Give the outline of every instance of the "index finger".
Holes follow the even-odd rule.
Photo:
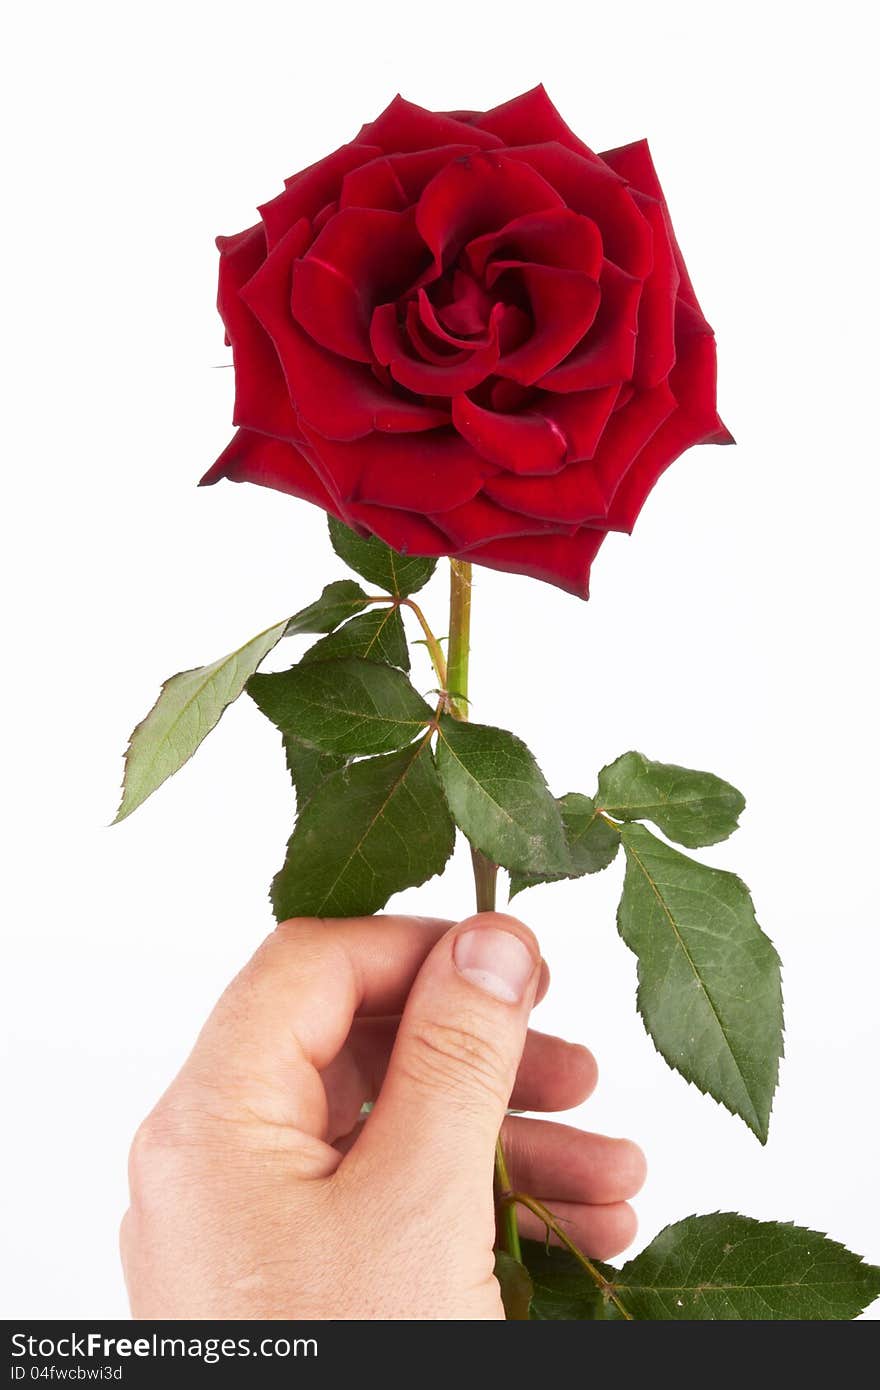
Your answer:
[[[299,918],[281,924],[264,942],[222,996],[206,1023],[180,1077],[222,1095],[224,1110],[283,1124],[321,1138],[327,1119],[327,1099],[320,1073],[341,1050],[356,1014],[379,1015],[400,1012],[423,960],[451,924],[447,921],[389,915],[346,919]]]

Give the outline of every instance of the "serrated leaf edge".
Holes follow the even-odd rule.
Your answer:
[[[876,1266],[827,1234],[799,1225],[793,1221],[765,1221],[736,1212],[719,1210],[711,1213],[693,1214],[668,1224],[657,1233],[643,1250],[629,1260],[618,1270],[613,1266],[608,1266],[616,1277],[608,1281],[616,1292],[623,1295],[629,1292],[689,1292],[690,1286],[680,1283],[667,1285],[627,1283],[625,1279],[626,1272],[662,1240],[690,1222],[699,1222],[709,1218],[745,1222],[753,1229],[755,1238],[769,1227],[779,1227],[796,1232],[806,1239],[827,1242],[836,1255],[845,1255],[858,1262],[854,1272],[876,1275],[877,1291],[873,1297],[880,1296],[880,1266]],[[717,1292],[743,1292],[786,1287],[818,1289],[822,1286],[809,1285],[802,1279],[785,1283],[775,1282],[762,1285],[755,1283],[736,1283],[714,1284],[702,1280],[693,1286],[693,1291],[702,1290]],[[744,1237],[739,1243],[743,1245],[748,1237]],[[861,1312],[871,1304],[866,1303]]]
[[[132,730],[125,752],[122,785],[122,796],[119,807],[111,825],[120,823],[141,806],[191,759],[209,733],[213,731],[226,711],[244,692],[250,677],[245,681],[238,693],[225,703],[216,720],[198,741],[190,754],[141,799],[125,810],[126,784],[135,738],[148,722],[158,707],[169,685],[179,678],[194,674],[200,670],[209,671],[214,668],[213,673],[207,676],[180,709],[165,735],[166,742],[172,730],[177,727],[181,719],[226,663],[231,663],[249,647],[277,629],[281,629],[276,639],[261,656],[252,674],[287,633],[288,618],[270,626],[245,642],[226,656],[200,666],[183,669],[162,681],[158,696],[144,717]],[[155,763],[159,751],[155,750],[146,767]]]
[[[331,896],[340,878],[355,857],[359,853],[362,845],[389,803],[407,777],[416,760],[429,743],[434,732],[432,727],[422,739],[409,745],[405,745],[403,749],[393,750],[389,753],[376,755],[378,757],[393,757],[409,750],[410,748],[414,750],[413,756],[407,764],[405,769],[388,790],[387,794],[354,848],[342,863],[335,877],[328,887],[324,898],[312,915],[321,916],[324,906]],[[286,865],[286,855],[285,863],[275,876],[270,889],[270,900],[274,911],[276,911],[276,884]],[[345,772],[348,768],[343,768],[334,773],[330,773],[325,781],[332,777]],[[414,887],[437,875],[432,874],[417,884],[409,885]],[[370,758],[357,759],[358,764],[370,761]],[[290,843],[288,841],[288,853]]]
[[[598,1266],[604,1281],[604,1288],[589,1280],[589,1276],[583,1271],[584,1283],[607,1299],[612,1291],[624,1305],[627,1294],[648,1293],[652,1294],[709,1291],[718,1293],[731,1292],[759,1292],[766,1290],[787,1288],[806,1289],[819,1295],[823,1287],[836,1287],[858,1276],[873,1276],[868,1298],[850,1318],[836,1320],[852,1320],[871,1306],[880,1294],[880,1267],[873,1264],[827,1234],[799,1225],[793,1221],[764,1221],[732,1211],[717,1211],[709,1213],[692,1214],[662,1228],[643,1249],[619,1268],[605,1263]],[[626,1281],[627,1272],[664,1240],[692,1222],[700,1223],[715,1218],[725,1221],[743,1222],[754,1231],[755,1238],[766,1233],[767,1227],[781,1228],[798,1233],[803,1239],[825,1243],[837,1257],[846,1256],[856,1263],[849,1280],[825,1281],[823,1285],[809,1285],[804,1279],[781,1283],[708,1283],[704,1278],[691,1286],[680,1282],[664,1285],[653,1283],[634,1283]],[[631,1310],[627,1309],[632,1320],[641,1320]],[[536,1282],[536,1290],[549,1287]],[[739,1243],[743,1245],[749,1237],[743,1237]]]
[[[386,606],[353,614],[346,618],[335,628],[328,633],[320,635],[317,642],[307,649],[298,665],[345,659],[365,660],[375,665],[386,665],[401,671],[409,678],[411,671],[410,665],[402,666],[387,660],[382,656],[374,657],[369,654],[372,648],[380,639],[388,623],[397,616],[400,627],[400,633],[409,661],[408,644],[405,630],[400,613],[400,604],[391,603]],[[352,623],[360,619],[375,616],[381,616],[381,622],[373,635],[366,651],[361,653],[333,654],[327,657],[314,656],[316,649],[329,639],[341,636]]]
[[[392,579],[392,595],[397,599],[406,598],[411,593],[420,591],[433,576],[437,561],[435,557],[427,556],[407,556],[391,547],[378,536],[372,536],[387,550]],[[430,572],[421,584],[403,594],[399,583],[396,562],[398,558],[405,559],[409,558],[423,560],[433,564]],[[362,539],[339,518],[333,517],[328,513],[328,530],[331,546],[339,559],[354,573],[371,583],[375,582],[358,569],[338,549],[334,540],[332,521],[352,532],[358,539]]]
[[[506,809],[497,802],[494,797],[490,796],[484,785],[477,780],[457,755],[444,734],[442,720],[436,724],[436,730],[438,737],[438,741],[442,740],[447,750],[470,780],[476,785],[497,810],[501,813],[510,825],[520,831],[525,829],[509,813]],[[497,729],[495,726],[481,726],[491,728],[496,731],[504,733],[513,740],[521,745],[533,760],[541,776],[544,781],[544,785],[552,801],[556,804],[556,798],[553,798],[546,783],[546,779],[543,779],[543,774],[536,761],[524,741],[509,731]],[[501,864],[498,866],[503,868],[509,873],[516,873],[520,872],[519,870],[511,869],[507,865]],[[447,799],[442,774],[440,774],[440,781],[444,794],[444,799]],[[562,829],[563,837],[563,841],[567,844],[563,825]],[[481,846],[475,845],[474,847],[482,852]],[[567,874],[563,874],[559,877],[566,878]]]
[[[641,1002],[641,961],[637,953],[639,984],[637,992],[637,1010],[645,1028],[646,1033],[655,1050],[672,1069],[699,1092],[709,1097],[736,1118],[742,1119],[762,1145],[766,1145],[769,1135],[769,1125],[773,1110],[773,1101],[778,1084],[779,1063],[784,1055],[783,1032],[780,1026],[780,1054],[775,1060],[776,1068],[771,1101],[766,1122],[762,1122],[757,1110],[748,1084],[727,1037],[715,1004],[696,967],[671,913],[656,884],[635,850],[627,844],[624,830],[621,835],[625,854],[633,857],[655,895],[669,921],[677,940],[694,975],[708,1002],[750,1102],[754,1123],[691,1077],[686,1076],[680,1069],[659,1047],[650,1030]],[[752,901],[747,885],[737,875],[724,870],[713,869],[712,872],[723,874],[738,883]],[[775,956],[777,964],[781,967],[781,961],[770,938],[762,931]],[[620,916],[623,900],[623,892],[617,913],[618,928],[620,932]],[[710,867],[693,860],[702,868]],[[674,853],[681,853],[676,847]]]
[[[717,774],[704,769],[689,769],[677,764],[663,764],[658,760],[649,758],[638,750],[628,750],[601,768],[597,780],[596,806],[598,811],[603,810],[625,822],[651,821],[674,845],[682,845],[686,848],[708,848],[729,838],[739,827],[739,818],[746,806],[746,799],[742,792]],[[694,797],[691,801],[658,801],[643,803],[634,803],[624,806],[601,801],[599,789],[603,775],[628,756],[636,756],[646,766],[651,763],[666,767],[677,767],[681,772],[713,777],[733,794],[739,805],[731,829],[709,839],[689,840],[676,839],[654,821],[650,813],[689,806],[694,802],[704,802],[708,800],[720,800],[726,793],[717,793],[714,798],[710,796]]]
[[[614,863],[622,841],[621,832],[622,827],[614,824],[609,820],[607,824],[618,832],[618,844],[614,855],[601,870],[539,875],[526,874],[520,871],[510,871],[510,880],[508,896],[508,903],[520,893],[536,886],[567,881],[574,881],[591,876],[596,872],[602,872]],[[595,822],[603,813],[606,808],[595,805],[592,815],[584,828],[570,840],[566,831],[566,841],[570,849],[587,835]],[[562,797],[554,798],[559,805],[569,793],[565,793]]]

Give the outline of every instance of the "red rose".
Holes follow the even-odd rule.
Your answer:
[[[398,98],[351,142],[286,182],[285,192],[260,209],[261,222],[236,236],[220,238],[219,307],[235,360],[237,435],[202,481],[254,481],[306,499],[403,552],[460,557],[543,579],[586,597],[591,562],[608,530],[630,530],[653,484],[669,463],[694,443],[731,441],[716,412],[714,338],[694,294],[645,141],[596,155],[573,135],[541,87],[489,112],[432,113]]]

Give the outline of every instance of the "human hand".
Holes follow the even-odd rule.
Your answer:
[[[297,919],[278,926],[220,999],[179,1075],[137,1132],[130,1162],[131,1202],[122,1227],[122,1255],[133,1315],[152,1319],[501,1319],[504,1314],[494,1270],[493,1162],[500,1127],[514,1186],[546,1203],[582,1250],[601,1259],[622,1250],[634,1236],[635,1217],[627,1202],[644,1180],[644,1158],[635,1144],[578,1131],[565,1125],[505,1114],[506,1107],[551,1111],[575,1106],[593,1090],[596,1065],[588,1050],[527,1029],[531,1008],[547,987],[547,971],[532,933],[514,918],[486,912],[457,924],[391,916],[338,920]],[[523,1234],[543,1237],[543,1226],[528,1212],[520,1213]],[[367,1100],[377,1101],[365,1124],[358,1118]]]

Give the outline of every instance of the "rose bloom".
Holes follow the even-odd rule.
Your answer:
[[[397,98],[351,142],[287,181],[284,192],[260,209],[260,222],[237,235],[220,238],[219,308],[235,358],[237,435],[202,481],[251,481],[301,497],[402,552],[451,556],[539,578],[586,597],[591,563],[608,530],[630,531],[651,488],[665,468],[691,444],[732,442],[716,411],[716,343],[691,286],[647,145],[642,141],[596,155],[574,135],[540,87],[488,112],[434,113]]]

